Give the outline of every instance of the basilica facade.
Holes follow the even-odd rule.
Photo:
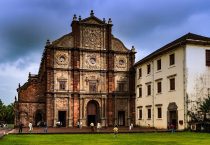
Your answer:
[[[34,126],[43,121],[47,122],[48,126],[56,127],[56,122],[60,121],[64,127],[71,127],[76,126],[78,121],[82,122],[83,126],[89,126],[91,122],[95,123],[100,122],[102,126],[112,126],[116,124],[120,126],[126,126],[131,123],[135,123],[135,72],[133,67],[135,60],[135,48],[127,49],[119,39],[114,37],[112,33],[112,28],[113,24],[110,18],[106,23],[105,19],[102,20],[94,16],[93,10],[92,12],[91,10],[90,17],[83,19],[74,15],[71,25],[73,31],[52,42],[47,41],[43,54],[38,74],[34,75],[29,73],[28,81],[24,84],[18,86],[18,97],[15,103],[15,124],[22,123],[26,125],[30,122],[32,122]]]

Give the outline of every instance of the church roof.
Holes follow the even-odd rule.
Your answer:
[[[136,66],[145,62],[152,58],[153,58],[161,54],[171,50],[179,46],[187,44],[197,44],[206,45],[210,45],[210,38],[208,37],[203,36],[191,33],[188,33],[183,36],[169,43],[153,52],[147,56],[140,60],[136,63],[135,62],[135,66]]]
[[[53,41],[51,45],[53,46],[67,48],[73,48],[74,46],[74,36],[73,38],[72,33],[68,33],[70,34],[67,34],[58,39],[54,41]]]

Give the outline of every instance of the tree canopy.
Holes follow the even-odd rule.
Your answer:
[[[8,104],[10,105],[5,105],[1,100],[0,98],[0,121],[3,121],[7,123],[14,123],[14,103]]]

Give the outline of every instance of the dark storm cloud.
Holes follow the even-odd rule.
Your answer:
[[[129,49],[133,44],[137,49],[136,59],[137,61],[146,55],[166,44],[189,32],[195,33],[210,37],[210,6],[210,0],[0,0],[0,82],[0,98],[7,104],[13,101],[16,94],[16,88],[19,82],[23,85],[27,80],[28,72],[37,73],[43,49],[47,39],[54,40],[71,31],[70,24],[72,20],[73,14],[81,15],[83,19],[89,16],[90,10],[94,10],[96,16],[101,19],[104,18],[112,18],[113,24],[113,34],[118,38],[122,40]]]
[[[20,0],[19,2],[11,0],[0,2],[1,6],[0,5],[1,10],[0,19],[0,41],[2,45],[0,49],[2,49],[2,53],[0,55],[0,63],[7,61],[13,61],[19,58],[26,56],[33,51],[41,53],[43,49],[46,40],[49,39],[53,39],[53,40],[70,31],[70,20],[73,14],[70,12],[75,5],[75,2],[70,2],[66,0],[62,1],[58,1],[45,0],[47,1],[40,0],[28,1],[24,0]],[[13,5],[10,4],[14,1]]]
[[[127,36],[128,39],[135,39],[139,37],[137,36],[143,37],[141,36],[150,35],[157,28],[162,27],[162,29],[176,26],[186,22],[189,17],[195,14],[202,13],[209,13],[210,11],[210,2],[203,0],[199,1],[185,0],[181,1],[173,0],[168,1],[162,0],[154,1],[148,0],[144,0],[146,1],[141,1],[134,3],[130,3],[126,5],[126,3],[122,4],[122,6],[117,8],[117,15],[115,10],[114,9],[108,12],[113,15],[114,19],[118,20],[119,29],[116,33],[121,33],[121,35]]]
[[[184,0],[180,1],[174,0],[167,1],[163,0],[130,0],[129,2],[126,0],[103,0],[105,1],[97,0],[52,0],[9,0],[4,0],[0,2],[0,38],[1,48],[0,60],[1,62],[12,61],[25,56],[32,52],[41,53],[43,49],[46,39],[54,40],[71,31],[70,25],[73,14],[82,15],[82,18],[87,17],[92,8],[97,16],[102,19],[104,16],[107,20],[110,16],[114,22],[113,33],[127,44],[130,43],[138,47],[143,46],[150,49],[158,49],[148,47],[162,45],[155,40],[151,42],[151,39],[155,39],[156,34],[158,30],[160,36],[163,36],[163,32],[170,28],[169,34],[175,34],[166,38],[162,37],[160,41],[174,39],[178,36],[178,27],[186,23],[191,16],[204,13],[210,13],[210,9],[209,7],[210,2],[206,0]],[[184,29],[181,35],[191,29]],[[173,33],[171,29],[174,28]],[[164,35],[167,35],[166,31]]]

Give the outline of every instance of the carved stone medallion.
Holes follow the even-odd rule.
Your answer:
[[[66,65],[68,61],[67,58],[66,54],[64,53],[57,53],[56,56],[56,60],[57,64],[62,65]]]
[[[126,58],[127,57],[123,57],[119,56],[121,57],[116,57],[116,65],[114,65],[118,68],[126,68],[127,63]]]
[[[97,55],[94,53],[92,54],[86,54],[85,61],[86,65],[84,66],[89,69],[95,69],[99,68],[99,61],[98,63],[99,59],[98,57],[97,59]]]

